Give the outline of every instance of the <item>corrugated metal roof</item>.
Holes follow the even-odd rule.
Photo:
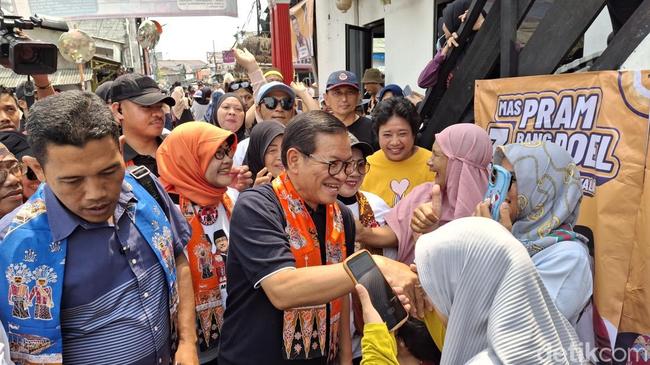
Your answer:
[[[53,86],[80,84],[80,80],[79,71],[76,69],[61,69],[48,76]],[[12,70],[4,68],[0,68],[0,85],[9,88],[15,88],[20,83],[27,79],[25,75],[17,75]],[[86,68],[84,71],[84,77],[85,81],[91,80],[93,76],[93,70]]]

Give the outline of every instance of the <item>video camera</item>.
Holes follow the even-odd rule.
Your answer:
[[[16,29],[33,29],[37,27],[53,29],[52,27],[44,26],[43,19],[35,15],[26,20],[19,16],[5,15],[0,9],[0,62],[12,69],[17,74],[23,75],[42,74],[51,74],[57,71],[57,64],[58,50],[57,46],[51,43],[29,40],[20,36],[15,33]],[[54,29],[58,30],[61,28],[57,27]]]

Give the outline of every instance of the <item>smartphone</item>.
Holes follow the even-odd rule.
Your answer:
[[[345,270],[346,270],[355,283],[362,284],[368,291],[373,305],[378,312],[390,331],[396,330],[408,320],[408,314],[401,303],[399,299],[386,280],[370,254],[367,250],[361,250],[349,257],[344,263]]]
[[[512,177],[509,171],[499,165],[493,164],[488,181],[488,188],[485,195],[485,199],[489,199],[490,203],[492,218],[497,221],[500,219],[499,209],[501,205],[507,197],[508,191],[510,187],[510,182]]]

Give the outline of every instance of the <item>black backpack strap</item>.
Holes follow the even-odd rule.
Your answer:
[[[133,165],[128,167],[127,170],[138,182],[157,202],[162,209],[166,212],[166,205],[151,175],[150,171],[147,167],[143,166],[137,166]]]

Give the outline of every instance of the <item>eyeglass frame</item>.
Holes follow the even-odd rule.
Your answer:
[[[279,103],[281,107],[284,111],[291,111],[293,108],[294,104],[294,100],[290,98],[277,98],[269,96],[265,97],[260,100],[260,104],[264,104],[265,107],[270,110],[274,110],[277,108],[278,104]],[[267,103],[267,100],[271,100],[272,98],[274,106],[269,105],[269,103]]]
[[[234,155],[235,151],[230,144],[223,144],[222,143],[214,154],[214,158],[218,160],[223,160],[227,154],[231,159],[232,159]],[[228,145],[228,148],[223,148],[224,145]]]
[[[316,162],[321,164],[328,165],[328,173],[331,177],[335,177],[343,171],[347,176],[351,175],[355,170],[363,175],[359,170],[358,160],[343,161],[341,160],[325,161],[318,158],[312,154],[308,154],[300,150],[298,150],[300,153]],[[341,167],[337,171],[333,173],[332,170],[336,163],[341,163]],[[364,158],[365,164],[368,167],[365,173],[369,172],[370,165]]]
[[[0,164],[4,162],[12,162],[14,163],[7,168],[0,168],[0,186],[4,185],[10,173],[11,174],[19,178],[27,173],[28,167],[23,163],[14,159],[13,161],[0,161]]]

